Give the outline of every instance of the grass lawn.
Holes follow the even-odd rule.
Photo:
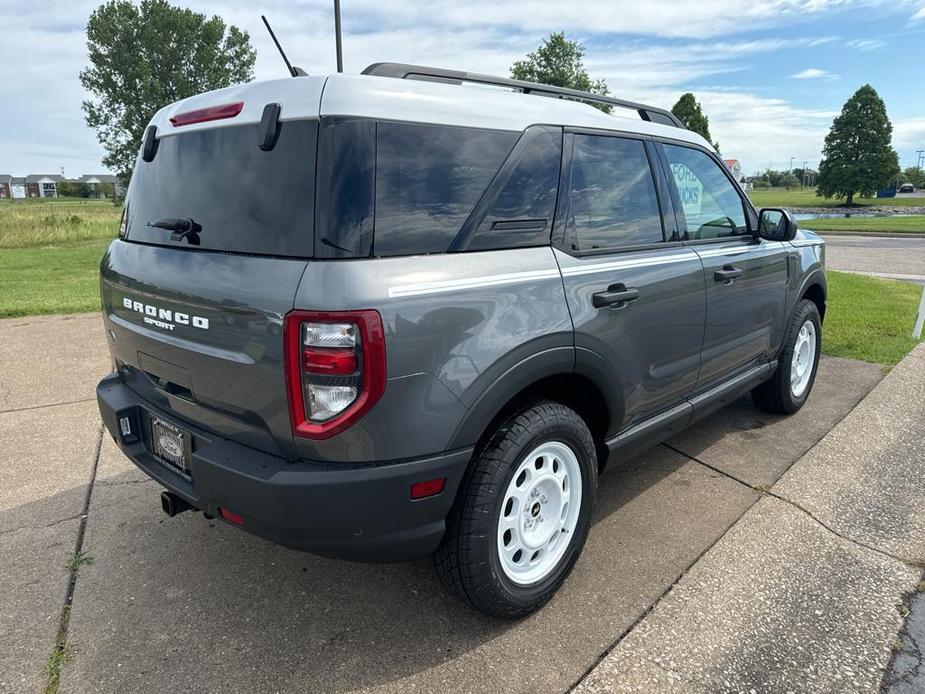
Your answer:
[[[844,206],[844,199],[828,199],[815,196],[815,188],[806,187],[802,190],[795,188],[788,191],[784,188],[755,189],[747,192],[755,207],[839,207]],[[925,198],[856,198],[853,203],[862,206],[925,206]]]
[[[887,217],[858,217],[822,218],[800,221],[799,226],[806,229],[815,230],[849,231],[864,232],[886,232],[925,233],[925,215],[896,215]]]
[[[105,249],[109,245],[109,240],[95,240],[48,247],[16,248],[0,248],[0,317],[7,317],[55,313],[73,313],[100,310],[99,285],[99,263]]]
[[[122,208],[109,201],[59,198],[46,200],[0,201],[0,249],[47,246],[75,242],[114,238],[117,234]]]
[[[98,270],[100,258],[109,242],[117,233],[121,209],[108,201],[60,199],[0,202],[0,317],[55,313],[72,313],[99,310]]]
[[[823,329],[823,351],[831,355],[890,365],[895,364],[918,343],[911,335],[922,291],[920,285],[839,272],[829,271],[827,312]]]

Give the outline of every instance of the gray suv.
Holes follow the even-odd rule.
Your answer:
[[[398,561],[432,555],[445,585],[484,613],[505,617],[524,616],[549,600],[574,566],[589,533],[599,472],[665,438],[748,392],[766,410],[791,414],[803,405],[814,383],[826,302],[823,241],[797,228],[784,210],[756,211],[710,146],[667,111],[614,98],[476,74],[389,63],[372,65],[361,75],[304,76],[237,86],[189,98],[160,110],[147,128],[129,189],[122,224],[100,265],[103,314],[115,370],[98,385],[100,413],[123,453],[164,487],[162,506],[170,516],[193,508],[289,548],[360,561]]]

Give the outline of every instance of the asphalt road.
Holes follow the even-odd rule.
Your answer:
[[[925,238],[889,238],[878,236],[847,236],[823,234],[826,242],[826,254],[827,268],[833,270],[870,273],[882,276],[915,281],[925,284]]]

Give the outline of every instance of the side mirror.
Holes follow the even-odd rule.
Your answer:
[[[798,226],[790,213],[783,209],[777,208],[765,208],[760,211],[758,225],[758,237],[773,241],[790,241],[795,238]]]

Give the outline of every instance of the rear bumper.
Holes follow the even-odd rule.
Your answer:
[[[445,530],[445,521],[472,453],[472,448],[411,461],[360,465],[301,462],[293,463],[213,435],[154,407],[128,388],[117,374],[111,374],[97,385],[97,397],[103,422],[125,455],[154,480],[187,501],[190,505],[218,518],[220,506],[244,517],[243,529],[281,545],[326,556],[363,561],[384,562],[408,560],[428,555],[438,547]],[[191,462],[192,480],[188,481],[165,466],[150,453],[150,420],[151,414],[172,423],[191,434],[193,445]],[[445,477],[447,482],[441,494],[414,502],[409,498],[412,483]],[[129,415],[134,436],[124,437],[120,431],[119,418]]]

